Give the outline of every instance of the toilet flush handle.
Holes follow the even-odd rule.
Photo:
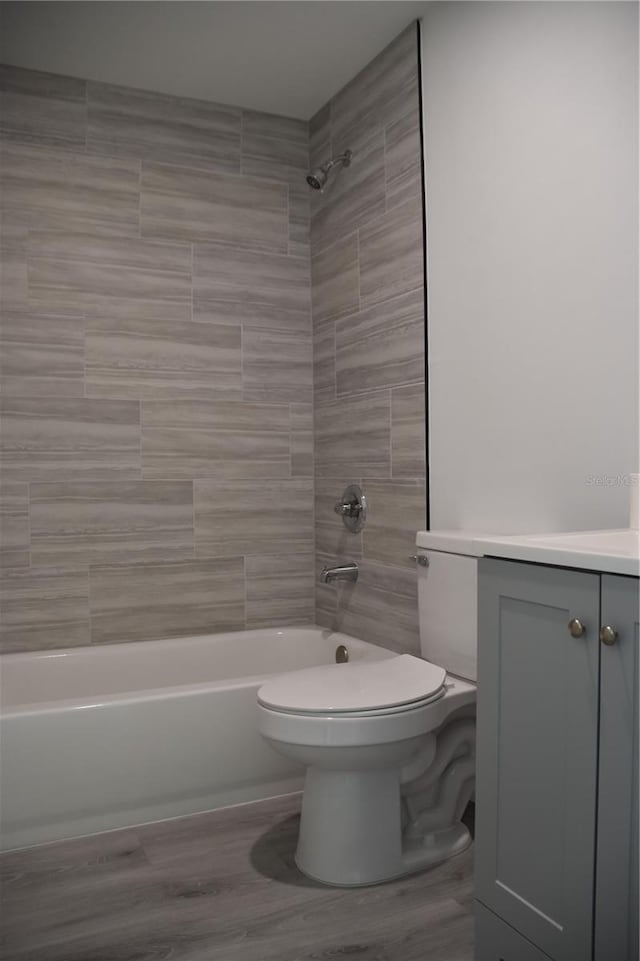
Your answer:
[[[428,555],[419,554],[421,555],[409,555],[409,560],[416,562],[420,566],[425,568],[429,566],[429,559]]]

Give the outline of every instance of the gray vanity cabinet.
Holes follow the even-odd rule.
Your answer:
[[[638,787],[639,741],[638,692],[640,668],[639,580],[627,577],[602,575],[602,624],[613,627],[618,635],[611,647],[601,644],[600,685],[600,729],[597,864],[595,909],[595,961],[635,961],[639,956],[638,822],[639,804]]]
[[[638,875],[628,836],[633,822],[637,833],[637,773],[638,579],[486,558],[479,563],[479,632],[476,812],[476,896],[478,900],[477,961],[521,961],[522,956],[568,961],[628,961],[637,958],[637,887],[630,886],[630,878]],[[599,629],[609,623],[618,633],[611,647],[599,642]]]

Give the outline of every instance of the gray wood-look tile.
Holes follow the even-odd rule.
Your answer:
[[[253,129],[244,128],[242,138],[242,174],[287,183],[299,177],[303,179],[308,168],[309,158],[308,143],[277,138],[267,134],[259,133]]]
[[[156,319],[138,319],[107,317],[91,319],[86,338],[86,394],[92,397],[144,399],[200,398],[240,400],[242,395],[241,348],[241,331],[239,326]]]
[[[315,191],[312,200],[312,225],[311,242],[314,252],[327,246],[346,234],[352,232],[385,212],[384,132],[380,129],[372,134],[360,147],[349,168],[339,169],[332,180],[331,190],[322,195]]]
[[[397,624],[409,650],[416,641],[408,612],[413,602],[399,577],[416,576],[396,566],[407,534],[397,535],[384,479],[414,481],[424,476],[424,401],[418,339],[423,316],[416,33],[412,26],[307,123],[89,82],[60,78],[10,68],[4,71],[6,146],[2,256],[3,304],[19,308],[5,325],[2,365],[6,412],[2,471],[16,486],[15,498],[3,515],[11,571],[31,562],[25,482],[33,482],[37,563],[81,565],[80,579],[97,559],[118,560],[100,581],[115,607],[101,612],[101,639],[135,637],[148,607],[166,594],[169,625],[190,622],[175,578],[164,568],[138,591],[140,567],[129,560],[162,556],[165,563],[184,547],[187,506],[152,502],[151,487],[195,488],[196,543],[201,558],[247,555],[247,617],[252,625],[308,612],[313,585],[300,576],[287,599],[288,554],[307,555],[312,548],[311,294],[314,289],[313,380],[315,389],[318,559],[362,555],[362,536],[343,541],[341,521],[330,512],[346,481],[375,477],[372,532],[348,627],[380,638]],[[13,610],[33,646],[66,643],[54,617],[53,642],[45,633],[45,601],[25,588]],[[347,147],[355,150],[352,167],[337,173],[323,196],[307,189],[305,170]],[[77,498],[59,511],[53,491],[89,482],[121,491],[103,499]],[[339,612],[337,589],[318,587],[318,620],[335,625]],[[81,607],[71,584],[60,581],[59,620],[65,626],[64,604]],[[276,937],[258,961],[287,961],[289,948]],[[246,615],[241,605],[211,623],[243,625]],[[72,621],[73,644],[88,631],[86,608]],[[179,532],[169,545],[164,525],[180,514]],[[197,959],[202,943],[189,934],[188,949]],[[139,518],[130,483],[142,493]],[[344,422],[358,423],[357,437],[344,430]],[[310,247],[314,252],[314,276],[310,278]]]
[[[315,563],[313,553],[309,552],[302,554],[267,554],[246,557],[246,610],[247,628],[267,627],[276,624],[291,624],[314,623],[314,573]]]
[[[335,335],[335,322],[330,321],[324,324],[314,325],[313,344],[314,400],[316,404],[332,401],[336,398]]]
[[[3,453],[1,469],[13,492],[0,506],[3,541],[1,557],[7,571],[62,576],[84,578],[84,608],[65,637],[66,619],[53,608],[51,638],[46,633],[46,595],[39,605],[38,586],[17,593],[12,616],[17,621],[24,605],[24,647],[88,642],[87,576],[115,591],[117,617],[100,609],[98,639],[118,638],[137,637],[144,611],[135,597],[140,567],[189,561],[194,551],[192,496],[194,478],[236,483],[252,478],[258,503],[264,484],[288,482],[262,511],[265,527],[249,557],[308,553],[313,549],[312,504],[313,449],[310,261],[310,192],[303,178],[308,167],[308,127],[304,122],[151,93],[8,68],[0,78],[5,96],[2,177],[2,300],[7,313],[2,332]],[[300,579],[288,608],[285,569],[273,580],[267,566],[255,576],[252,618],[267,624],[267,590],[275,591],[269,617],[309,620],[314,584]],[[302,532],[291,529],[274,500],[298,502],[306,518]],[[207,620],[206,629],[244,624],[244,610]],[[223,529],[224,554],[239,558],[230,526]],[[70,582],[59,581],[62,606],[75,596]],[[177,633],[180,606],[166,616]],[[153,607],[153,578],[144,603]]]
[[[311,246],[313,253],[315,453],[316,495],[316,547],[319,567],[354,557],[362,561],[364,572],[355,587],[316,585],[316,622],[385,643],[391,635],[396,649],[417,650],[417,608],[415,591],[407,593],[407,578],[415,580],[415,571],[403,567],[417,528],[424,523],[424,496],[409,495],[412,531],[397,530],[384,494],[374,484],[367,525],[369,540],[347,534],[331,509],[340,492],[335,481],[384,484],[384,478],[402,479],[414,493],[425,473],[424,442],[424,323],[418,89],[417,30],[413,24],[324,106],[310,122],[311,164],[318,164],[350,147],[353,152],[353,164],[338,174],[323,195],[312,194]],[[347,257],[331,262],[329,254],[357,231],[358,299],[347,313],[323,314],[346,269]],[[391,428],[391,396],[396,400],[394,432]],[[358,426],[351,432],[340,428],[346,423]]]
[[[368,517],[366,526],[363,532],[364,556],[369,559],[415,571],[415,562],[409,559],[415,552],[415,532],[424,528],[426,521],[426,491],[424,481],[391,481],[369,480],[365,478],[363,484],[368,500]]]
[[[183,281],[177,299],[187,296],[188,284],[191,274],[191,249],[189,244],[134,238],[113,238],[93,237],[81,233],[50,231],[31,231],[29,236],[28,255],[31,260],[51,260],[74,264],[79,262],[120,268],[125,286],[128,271],[154,271],[163,276],[168,276],[173,284],[176,277]]]
[[[385,131],[385,162],[387,209],[409,201],[421,206],[422,176],[419,112],[416,105],[416,109],[390,124]]]
[[[194,317],[200,321],[210,320],[229,323],[242,322],[253,327],[263,327],[294,331],[310,330],[311,321],[310,274],[308,258],[293,257],[272,252],[262,253],[238,249],[225,245],[198,245],[194,249]]]
[[[305,179],[305,171],[291,179],[288,186],[289,202],[289,255],[303,257],[308,260],[310,253],[310,235],[311,205],[310,190]]]
[[[16,310],[4,310],[0,323],[0,390],[4,395],[27,396],[84,396],[84,321],[80,314],[57,314],[32,308]]]
[[[260,136],[287,141],[307,146],[309,138],[308,133],[308,123],[302,120],[256,111],[242,110],[242,127],[244,136]]]
[[[34,229],[86,232],[101,236],[137,236],[139,228],[139,161],[107,157],[91,157],[81,151],[18,145],[6,142],[0,150],[2,194],[2,205],[5,222]]]
[[[90,639],[89,625],[88,578],[86,571],[30,571],[4,570],[0,576],[0,650],[5,653],[15,651],[86,645]]]
[[[331,131],[334,150],[340,151],[358,138],[366,136],[371,129],[379,126],[384,127],[408,113],[416,113],[418,108],[417,32],[415,24],[411,24],[403,33],[390,44],[331,100]]]
[[[0,65],[0,132],[4,138],[26,143],[64,145],[84,147],[86,123],[86,82],[82,80],[4,65]]]
[[[291,452],[291,475],[294,477],[313,477],[314,451],[313,432],[309,430],[307,431],[292,431],[290,436]]]
[[[137,403],[121,401],[100,401],[77,398],[8,398],[3,398],[0,410],[2,420],[0,472],[6,480],[40,481],[63,480],[131,480],[140,477],[140,450],[139,407]]]
[[[295,332],[310,330],[310,310],[273,306],[241,300],[221,300],[209,299],[205,284],[197,283],[194,293],[193,318],[196,322],[235,325],[245,325],[255,328],[263,327],[269,329],[289,330]],[[239,299],[244,295],[241,289],[236,292]],[[273,299],[277,298],[278,294],[274,292]],[[285,299],[284,295],[279,299]]]
[[[364,396],[346,396],[336,402],[318,405],[315,415],[315,459],[317,476],[329,476],[350,475],[357,477],[366,474],[381,477],[390,476],[390,401],[388,391],[378,391]],[[358,425],[356,430],[345,430],[345,424]]]
[[[310,403],[302,403],[296,402],[289,405],[290,415],[290,425],[292,430],[309,431],[313,431],[313,405]]]
[[[310,333],[285,331],[246,327],[243,330],[243,384],[245,400],[281,403],[298,402],[311,402],[313,397],[312,376],[312,338]]]
[[[299,874],[293,861],[299,821],[300,796],[291,796],[196,816],[8,854],[0,859],[7,908],[3,920],[6,961],[308,961],[351,956],[370,961],[469,961],[473,958],[472,849],[430,871],[371,888],[337,889],[315,883]]]
[[[391,328],[336,350],[336,387],[338,396],[354,393],[412,383],[418,383],[424,381],[424,323],[420,321]]]
[[[313,476],[314,469],[313,404],[290,404],[291,416],[291,476]]]
[[[300,257],[309,255],[310,248],[309,239],[309,227],[296,225],[292,223],[290,218],[290,225],[288,251],[290,255]]]
[[[358,235],[353,233],[336,241],[313,256],[311,262],[312,292],[312,308],[314,325],[339,318],[353,313],[359,309]]]
[[[250,249],[288,252],[288,205],[286,185],[244,176],[219,174],[192,168],[155,164],[144,161],[142,168],[141,191],[141,227],[143,236],[173,239],[184,239],[194,242],[222,242]]]
[[[239,478],[265,477],[288,477],[290,470],[290,419],[288,405],[250,403],[241,401],[226,401],[217,398],[210,400],[149,401],[142,404],[142,444],[144,477],[168,477],[189,478],[198,477]]]
[[[392,474],[393,478],[413,477],[424,477],[426,468],[425,391],[424,383],[411,386],[395,388],[391,391],[391,442]]]
[[[361,306],[367,307],[414,289],[422,284],[423,255],[422,236],[423,229],[421,208],[412,201],[394,208],[361,229],[360,234],[360,284]]]
[[[171,428],[161,427],[142,427],[142,466],[144,479],[234,478],[275,477],[288,477],[290,472],[290,443],[289,432],[263,431],[254,426],[245,430],[225,429],[218,430],[184,427]]]
[[[108,564],[181,559],[194,556],[193,520],[193,491],[191,482],[133,482],[37,483],[31,485],[31,545],[33,566],[76,567],[92,564]]]
[[[91,152],[131,157],[165,163],[172,163],[233,173],[240,172],[241,111],[237,108],[196,100],[90,82],[87,91],[88,114],[87,149]]]
[[[314,114],[309,123],[310,162],[313,166],[324,161],[324,156],[321,152],[330,144],[331,130],[331,103],[329,102]]]
[[[191,251],[186,244],[169,244],[137,239],[90,238],[84,235],[35,231],[30,233],[28,249],[29,302],[49,307],[58,306],[81,308],[89,316],[103,316],[107,313],[117,316],[163,318],[187,317],[190,312],[191,294]]]
[[[305,478],[276,480],[196,480],[194,484],[196,555],[206,557],[225,556],[234,551],[247,555],[302,553],[308,552],[313,536],[313,481]]]
[[[142,403],[142,424],[144,428],[172,428],[200,430],[223,430],[233,432],[249,431],[285,433],[290,429],[290,411],[287,405],[249,403],[234,400],[226,401],[217,397],[212,400],[208,399],[196,399],[168,401],[150,401]]]
[[[8,309],[14,307],[22,308],[28,304],[27,255],[28,228],[8,224],[0,206],[0,282],[2,286],[2,309]],[[0,170],[0,185],[2,183]]]
[[[424,290],[418,278],[413,290],[371,305],[336,321],[336,352],[342,351],[373,336],[390,333],[394,328],[413,324],[424,323]]]
[[[338,590],[336,619],[332,627],[346,633],[364,637],[368,640],[394,650],[418,654],[420,650],[416,578],[415,568],[406,570],[370,560],[365,557],[359,560],[359,577],[356,585],[340,585]]]
[[[94,932],[101,932],[103,923],[109,924],[115,912],[124,926],[127,912],[143,908],[151,903],[160,904],[162,892],[159,882],[150,877],[149,864],[137,835],[128,829],[60,844],[45,845],[2,855],[0,865],[3,893],[10,897],[12,906],[12,922],[4,925],[5,946],[10,952],[64,950],[67,940],[73,941],[85,923],[95,921]]]
[[[235,554],[216,560],[187,560],[171,563],[150,563],[90,568],[89,588],[92,644],[164,638],[244,628],[244,592],[243,559]]]
[[[29,550],[30,546],[29,525],[29,489],[27,484],[13,483],[2,483],[0,487],[0,568],[22,568],[29,567],[30,561]]]

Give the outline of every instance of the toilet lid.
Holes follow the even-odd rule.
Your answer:
[[[359,661],[311,668],[287,673],[267,682],[258,690],[258,701],[265,707],[284,712],[303,714],[359,713],[366,711],[390,709],[431,698],[443,688],[446,673],[444,669],[420,658],[405,654],[387,659],[370,661]]]

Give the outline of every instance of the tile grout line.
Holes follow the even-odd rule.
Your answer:
[[[193,560],[197,559],[196,540],[196,478],[191,478],[192,498],[192,540],[193,548],[192,546]]]
[[[248,585],[247,554],[242,554],[243,570],[243,626],[245,630],[247,629],[248,615]]]
[[[190,298],[190,320],[192,324],[194,321],[194,271],[195,249],[195,243],[192,242],[190,246],[191,248],[191,267],[190,290],[191,297]]]
[[[393,454],[392,431],[392,388],[388,388],[388,407],[389,429],[389,478],[393,479]]]
[[[142,164],[143,162],[141,157],[138,161],[138,233],[138,237],[142,240]]]

